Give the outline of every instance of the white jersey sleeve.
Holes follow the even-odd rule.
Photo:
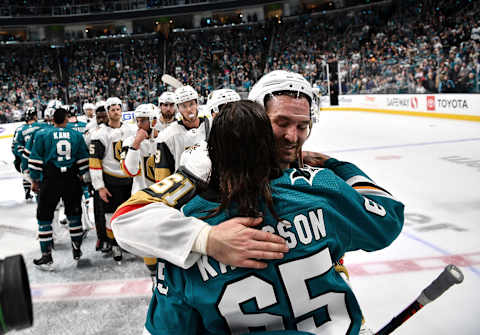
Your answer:
[[[122,151],[123,151],[121,160],[122,168],[129,176],[134,177],[139,174],[140,170],[140,160],[141,156],[140,154],[140,150],[134,150],[131,146],[134,141],[134,137],[130,135],[123,143],[123,147]]]
[[[201,255],[192,251],[193,244],[200,233],[207,223],[193,217],[185,217],[180,211],[161,202],[156,202],[119,215],[116,213],[112,219],[112,229],[117,242],[121,247],[130,252],[142,257],[150,257],[161,258],[171,263],[183,268],[189,268],[199,259]]]

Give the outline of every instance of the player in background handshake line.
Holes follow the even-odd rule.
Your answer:
[[[176,96],[174,92],[170,92],[166,91],[161,94],[159,98],[159,105],[160,111],[158,121],[156,124],[156,128],[161,132],[176,121],[175,116],[175,112]]]
[[[157,151],[156,137],[160,134],[157,127],[158,119],[161,118],[158,108],[152,104],[141,104],[135,109],[134,114],[136,122],[138,128],[136,134],[129,137],[123,141],[123,146],[120,165],[124,172],[133,178],[133,182],[131,194],[133,194],[140,190],[150,186],[159,180],[156,176],[155,160]],[[156,277],[156,258],[144,258],[145,263],[150,272],[152,279]]]
[[[31,187],[31,183],[28,176],[28,161],[29,149],[24,160],[24,164],[22,164],[22,157],[24,156],[26,148],[30,139],[34,134],[35,132],[48,126],[46,123],[38,122],[38,116],[35,107],[28,107],[25,113],[25,119],[26,123],[15,130],[15,134],[12,143],[12,151],[15,157],[15,161],[14,164],[17,171],[23,174],[23,186],[25,194],[25,199],[30,201],[33,197],[30,192]]]
[[[184,214],[202,218],[213,227],[234,216],[264,218],[258,229],[285,236],[288,240],[289,251],[283,259],[270,261],[264,269],[231,268],[204,255],[188,271],[167,262],[159,275],[159,282],[152,298],[146,321],[146,329],[149,334],[197,334],[200,328],[202,334],[245,334],[253,329],[274,330],[299,330],[315,334],[359,334],[363,315],[351,288],[334,268],[334,264],[347,252],[357,250],[373,251],[389,246],[402,230],[404,206],[386,192],[363,196],[330,170],[310,167],[300,168],[285,168],[278,158],[277,144],[269,117],[260,105],[251,101],[239,101],[227,105],[214,120],[211,134],[208,140],[208,153],[211,160],[211,171],[206,187],[199,187],[199,194],[182,207]],[[254,137],[257,141],[244,141]]]
[[[33,261],[36,266],[50,270],[53,263],[52,253],[53,245],[53,237],[52,222],[55,209],[60,199],[62,199],[65,207],[65,212],[68,219],[72,250],[74,259],[79,260],[82,254],[81,247],[83,236],[83,231],[81,221],[81,201],[82,191],[80,178],[88,171],[88,151],[82,134],[66,127],[68,120],[68,111],[62,107],[57,107],[53,115],[54,127],[41,130],[36,133],[35,140],[28,161],[33,192],[39,193],[38,198],[37,217],[39,228],[39,237],[42,256]]]
[[[159,118],[157,108],[152,104],[141,104],[134,110],[134,115],[138,129],[135,135],[130,136],[123,141],[123,145],[120,164],[124,172],[128,175],[133,178],[132,194],[151,185],[156,182],[155,173],[155,156],[157,144],[155,140],[159,132],[156,126]]]
[[[122,103],[120,99],[116,97],[112,97],[107,99],[105,106],[108,116],[108,120],[107,124],[91,135],[91,142],[89,148],[90,158],[89,165],[92,184],[102,201],[105,218],[105,227],[98,227],[102,223],[97,224],[97,234],[100,239],[101,248],[103,252],[107,253],[111,250],[115,261],[122,261],[122,252],[115,239],[110,227],[110,219],[117,207],[131,196],[132,178],[121,169],[120,164],[123,140],[134,133],[134,129],[126,123],[121,123],[122,113]]]
[[[71,128],[83,134],[87,131],[86,130],[87,122],[85,121],[80,120],[80,118],[77,114],[77,110],[74,109],[73,106],[69,106],[68,110],[69,114],[68,122],[67,127]]]
[[[105,240],[106,232],[106,227],[105,214],[103,208],[103,201],[100,197],[98,191],[94,190],[93,186],[90,179],[91,194],[93,192],[93,202],[94,218],[96,230],[97,237],[96,248],[95,246],[96,251],[101,251]],[[103,100],[94,108],[95,114],[92,120],[87,124],[86,131],[84,135],[85,140],[88,148],[90,147],[91,139],[94,134],[107,124],[108,120],[107,113],[104,106],[105,102]],[[109,246],[106,251],[111,248]]]
[[[84,112],[84,115],[80,117],[82,122],[83,121],[86,122],[88,124],[94,120],[95,120],[95,111],[96,107],[95,104],[86,102],[88,103],[83,104],[83,106],[82,108]]]
[[[175,92],[176,100],[176,108],[181,115],[181,120],[174,122],[163,131],[157,138],[159,154],[159,160],[156,165],[162,175],[158,175],[160,180],[174,172],[179,166],[180,158],[183,152],[189,148],[196,145],[202,141],[205,141],[208,137],[211,121],[206,117],[199,117],[198,112],[198,93],[189,85],[177,88]]]

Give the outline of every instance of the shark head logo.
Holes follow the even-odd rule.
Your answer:
[[[305,168],[301,168],[293,170],[290,175],[291,183],[293,186],[298,179],[304,179],[305,181],[311,185],[312,185],[314,177],[321,169],[308,166],[303,167]]]

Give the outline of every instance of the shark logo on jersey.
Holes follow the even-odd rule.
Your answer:
[[[309,166],[305,166],[304,168],[295,169],[295,170],[291,172],[290,177],[292,186],[293,185],[294,185],[296,180],[303,179],[312,186],[312,183],[315,176],[322,169],[318,168],[314,168]]]

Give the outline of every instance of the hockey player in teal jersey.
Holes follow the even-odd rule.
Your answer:
[[[37,112],[34,107],[29,107],[25,113],[26,124],[21,127],[16,133],[13,143],[13,151],[16,157],[20,157],[18,163],[20,172],[25,175],[24,176],[23,184],[25,193],[25,198],[28,199],[32,198],[30,191],[31,185],[28,179],[28,158],[31,141],[36,132],[49,126],[48,124],[42,122],[38,122]]]
[[[72,107],[74,106],[69,106],[68,110],[69,114],[68,122],[67,124],[67,128],[70,128],[75,130],[81,133],[83,135],[86,131],[87,122],[81,121],[79,120],[77,116],[77,111]]]
[[[39,227],[39,238],[42,257],[34,260],[34,264],[45,269],[52,269],[53,259],[51,253],[53,247],[52,230],[52,221],[57,204],[60,199],[64,201],[66,215],[68,219],[72,244],[73,259],[78,260],[81,256],[81,247],[83,232],[81,221],[81,198],[82,194],[81,181],[81,176],[88,171],[88,151],[82,134],[72,129],[66,128],[67,120],[67,111],[61,107],[56,109],[53,116],[54,120],[54,127],[39,131],[36,135],[28,162],[32,184],[32,190],[39,193],[38,199],[37,216]]]
[[[346,252],[357,250],[374,251],[388,246],[399,234],[403,225],[403,204],[397,201],[387,192],[378,188],[367,195],[358,192],[330,170],[312,167],[283,169],[278,161],[271,124],[262,107],[252,102],[233,102],[215,118],[208,144],[208,150],[212,165],[208,186],[181,208],[184,214],[202,218],[214,226],[234,216],[263,216],[263,221],[258,228],[284,237],[290,250],[282,259],[268,261],[267,267],[263,269],[232,268],[204,255],[188,271],[168,263],[159,269],[159,284],[152,298],[147,317],[146,328],[150,334],[243,334],[255,331],[296,330],[319,334],[359,334],[363,315],[351,288],[333,266]],[[344,170],[346,177],[354,171]],[[329,164],[341,164],[332,159]]]

